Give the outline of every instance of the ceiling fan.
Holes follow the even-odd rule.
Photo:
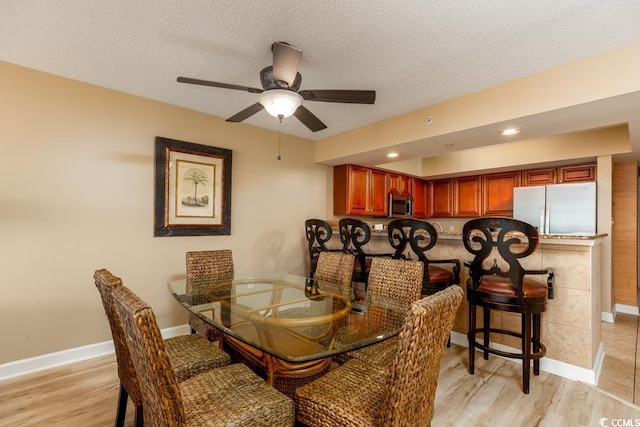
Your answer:
[[[252,93],[260,94],[259,101],[225,120],[231,122],[241,122],[264,109],[270,114],[280,120],[293,115],[313,132],[325,129],[326,125],[302,104],[303,100],[310,101],[363,104],[374,104],[376,93],[371,90],[299,90],[302,78],[298,70],[299,65],[302,54],[301,50],[284,42],[274,42],[271,47],[273,54],[273,65],[265,67],[260,73],[260,81],[263,89],[185,77],[178,77],[177,82],[245,91]]]

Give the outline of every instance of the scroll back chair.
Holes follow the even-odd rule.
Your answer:
[[[455,314],[463,297],[463,290],[458,286],[452,286],[440,292],[413,303],[407,315],[395,349],[393,362],[388,366],[380,366],[356,359],[351,360],[311,383],[297,389],[295,396],[296,404],[296,420],[306,426],[407,426],[428,425],[433,417],[435,396],[441,363],[445,350],[445,343],[454,323]]]
[[[424,265],[422,262],[399,259],[383,258],[373,258],[371,266],[368,291],[369,299],[378,296],[390,298],[408,303],[412,303],[420,299]],[[357,350],[339,354],[333,357],[333,361],[340,364],[354,358],[385,366],[390,364],[394,357],[397,344],[397,336],[377,344]]]
[[[436,245],[438,237],[435,228],[428,222],[415,219],[399,219],[391,221],[388,225],[388,239],[395,251],[393,257],[398,258],[412,259],[412,254],[425,265],[422,287],[422,295],[430,295],[451,285],[460,283],[460,270],[461,264],[458,259],[431,259],[425,254]],[[437,266],[444,264],[450,265],[451,270]]]
[[[533,254],[536,249],[539,241],[538,231],[531,225],[513,218],[478,218],[467,222],[463,228],[463,242],[465,247],[474,257],[470,263],[465,263],[469,268],[469,278],[467,282],[467,298],[469,305],[468,315],[469,373],[473,374],[475,365],[475,348],[482,349],[485,360],[489,353],[522,360],[522,389],[525,394],[529,393],[531,362],[533,359],[534,375],[539,375],[540,359],[546,354],[546,348],[541,342],[541,313],[545,311],[548,298],[553,299],[553,288],[554,274],[551,268],[532,270],[525,269],[518,260]],[[492,328],[490,324],[490,310],[521,313],[521,328],[519,332],[504,329]],[[518,337],[521,341],[521,352],[507,352],[490,346],[490,333]],[[483,328],[477,328],[476,306],[483,308]],[[546,284],[525,278],[526,275],[547,275]],[[500,264],[495,257],[492,262],[488,259],[495,255],[495,249],[501,259]],[[483,336],[482,342],[478,342],[475,336],[481,332]],[[487,260],[491,266],[486,266]]]
[[[332,238],[332,228],[328,222],[320,219],[307,219],[305,222],[305,229],[310,261],[309,276],[313,278],[317,267],[319,254],[322,252],[340,252],[342,249],[329,249],[326,244]]]
[[[180,383],[179,384],[174,373],[152,309],[128,288],[120,287],[114,292],[114,301],[123,323],[127,339],[126,342],[130,352],[135,370],[139,377],[145,424],[156,426],[220,426],[224,425],[245,426],[294,426],[294,408],[291,400],[271,387],[244,365],[234,364],[205,372]]]
[[[392,253],[377,254],[367,253],[364,247],[370,241],[371,235],[371,231],[368,224],[360,220],[353,218],[343,218],[339,220],[340,238],[343,246],[342,251],[346,253],[352,253],[355,257],[355,262],[352,280],[355,282],[364,283],[365,290],[367,286],[369,273],[371,268],[371,260],[376,257],[391,257]]]
[[[187,279],[193,281],[196,279],[232,279],[234,274],[234,266],[233,262],[232,251],[228,249],[220,250],[194,251],[186,252],[186,269]],[[192,332],[194,332],[213,342],[219,339],[218,330],[203,320],[193,313],[189,313],[189,323]]]
[[[120,278],[115,276],[105,269],[99,269],[94,274],[95,284],[99,291],[110,326],[114,343],[120,387],[118,404],[116,414],[116,426],[124,426],[128,397],[130,397],[135,407],[134,424],[140,427],[143,423],[143,412],[139,378],[134,367],[131,354],[126,342],[127,338],[125,329],[114,301],[114,294],[117,289],[124,287]],[[164,343],[172,366],[178,381],[183,381],[197,374],[229,364],[230,359],[229,355],[220,350],[203,338],[196,335],[185,335],[166,339]]]

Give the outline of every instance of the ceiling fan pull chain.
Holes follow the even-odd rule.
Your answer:
[[[278,128],[278,154],[277,159],[280,160],[281,160],[281,154],[280,156],[281,146],[281,125],[283,118],[282,114],[278,116],[279,121]]]

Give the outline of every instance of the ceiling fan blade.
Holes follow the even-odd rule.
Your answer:
[[[233,116],[225,120],[231,122],[241,122],[246,119],[259,112],[264,108],[262,104],[256,103],[252,105],[239,112]]]
[[[304,106],[300,105],[294,113],[294,116],[299,120],[313,132],[319,131],[328,128],[325,124],[306,108]]]
[[[272,44],[273,60],[273,77],[280,86],[290,88],[294,85],[300,61],[302,55],[302,51],[284,42],[276,42]]]
[[[264,91],[261,89],[245,86],[223,83],[211,81],[192,78],[184,77],[178,77],[177,82],[199,85],[215,87],[230,89],[246,91],[252,93],[261,93]]]
[[[371,90],[302,90],[298,92],[304,100],[313,101],[363,104],[374,104],[376,96],[376,92]]]

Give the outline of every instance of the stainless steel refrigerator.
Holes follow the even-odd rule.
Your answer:
[[[540,234],[561,234],[588,235],[596,233],[596,182],[585,182],[583,183],[557,184],[544,186],[518,187],[514,189],[514,208],[513,217],[536,226]]]

